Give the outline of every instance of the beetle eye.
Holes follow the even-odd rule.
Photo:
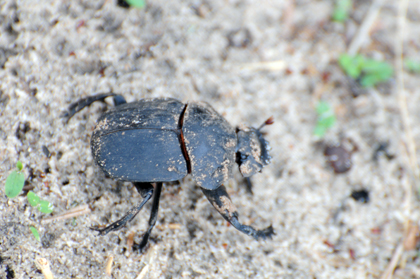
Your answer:
[[[241,160],[242,162],[248,159],[248,155],[244,154],[241,154]]]

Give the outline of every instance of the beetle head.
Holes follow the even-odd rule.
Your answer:
[[[259,129],[244,126],[237,128],[238,146],[237,150],[236,161],[239,165],[239,169],[243,177],[249,177],[261,171],[264,166],[269,164],[271,158],[268,152],[271,148],[270,147],[260,131],[260,129],[266,125],[272,124],[273,122],[272,118],[269,118]]]

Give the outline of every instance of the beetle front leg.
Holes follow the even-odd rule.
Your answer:
[[[144,235],[140,244],[136,245],[133,245],[133,250],[139,250],[141,253],[147,243],[152,230],[156,224],[158,213],[159,204],[162,187],[162,182],[157,182],[156,185],[153,201],[150,218],[149,219],[149,225],[148,229]]]
[[[97,231],[98,231],[101,236],[108,234],[109,232],[118,230],[122,228],[126,223],[131,221],[141,210],[144,205],[149,201],[153,194],[154,190],[153,186],[149,183],[133,183],[142,197],[143,197],[143,201],[140,204],[133,208],[128,211],[122,218],[108,226],[104,228],[91,227],[90,229]]]
[[[272,238],[275,233],[272,226],[270,226],[265,229],[261,230],[257,230],[252,227],[241,224],[238,219],[238,214],[236,208],[232,202],[227,192],[225,187],[222,185],[214,190],[209,190],[202,188],[203,192],[210,202],[214,207],[222,216],[226,220],[231,224],[238,230],[244,233],[253,237],[257,240],[261,238],[264,239],[268,238]]]
[[[114,98],[114,104],[117,106],[126,103],[125,99],[121,96],[113,93],[101,93],[103,94],[99,94],[86,97],[81,99],[76,102],[72,103],[68,108],[68,111],[63,114],[63,117],[66,117],[68,122],[72,116],[84,108],[91,105],[93,103],[97,101],[103,101],[106,99],[105,98],[113,96]]]

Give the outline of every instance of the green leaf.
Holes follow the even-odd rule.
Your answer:
[[[23,166],[21,162],[19,160],[16,165],[17,168],[20,172],[23,168]]]
[[[355,79],[357,79],[360,75],[362,71],[363,63],[364,65],[365,60],[363,56],[357,55],[353,57],[347,54],[341,54],[339,58],[339,64],[341,67],[346,73],[346,74]]]
[[[342,22],[347,21],[348,15],[352,6],[352,1],[350,0],[337,0],[335,6],[332,16],[333,21]]]
[[[322,101],[320,101],[317,106],[316,109],[317,114],[320,115],[324,114],[330,111],[331,109],[330,105],[329,104],[329,103]]]
[[[362,86],[367,87],[372,87],[376,85],[377,83],[388,80],[392,75],[393,74],[393,70],[392,66],[388,63],[386,62],[369,59],[370,60],[366,60],[363,66],[362,73],[362,77],[360,82]]]
[[[420,73],[420,62],[418,61],[417,61],[406,59],[404,63],[406,68],[410,71],[414,73]]]
[[[35,207],[39,205],[40,201],[40,197],[33,192],[31,191],[29,191],[27,195],[28,202],[29,202],[31,206]]]
[[[10,198],[14,198],[19,195],[24,185],[25,179],[25,177],[23,173],[18,171],[12,171],[9,175],[6,180],[5,187],[5,192],[7,197]]]
[[[327,130],[324,126],[317,125],[314,130],[314,135],[319,137],[323,137],[325,134]]]
[[[372,87],[374,87],[379,81],[377,77],[373,75],[369,75],[367,76],[363,76],[360,81],[360,83],[363,87],[367,88]]]
[[[327,102],[321,101],[317,105],[316,109],[318,116],[317,122],[316,126],[314,130],[314,135],[318,136],[319,137],[323,137],[328,129],[332,127],[335,124],[336,120],[333,109],[331,107]]]
[[[27,198],[31,206],[36,207],[40,212],[45,213],[47,214],[52,212],[53,210],[53,205],[47,201],[39,199],[41,198],[30,190],[27,195]]]
[[[47,201],[43,200],[41,200],[39,204],[38,209],[40,212],[48,214],[49,213],[53,212],[53,205]]]
[[[32,233],[37,241],[40,242],[40,236],[38,231],[35,227],[31,226],[29,227]]]
[[[146,1],[144,0],[126,0],[126,1],[130,6],[138,8],[144,8],[146,4]]]
[[[362,68],[363,73],[372,73],[379,74],[388,75],[392,74],[393,70],[391,65],[389,63],[381,61],[377,61],[372,59],[368,59],[363,63]]]
[[[335,123],[336,120],[334,115],[329,116],[324,118],[320,118],[318,122],[319,124],[319,125],[323,126],[327,128],[331,128]]]
[[[367,59],[360,55],[352,56],[346,54],[342,54],[339,58],[339,64],[344,71],[349,76],[354,79],[360,79],[360,84],[364,87],[372,87],[376,85],[380,82],[388,80],[393,74],[393,67],[388,63],[383,61],[379,61],[372,59]]]

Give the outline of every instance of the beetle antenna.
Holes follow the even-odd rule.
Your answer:
[[[269,117],[257,130],[259,130],[263,128],[264,126],[273,124],[274,123],[274,119],[273,116]]]

